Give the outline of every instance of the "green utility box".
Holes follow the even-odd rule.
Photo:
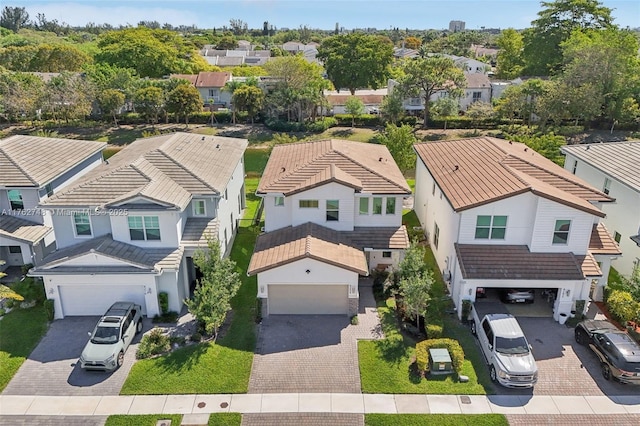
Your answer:
[[[452,361],[449,353],[447,349],[441,348],[434,348],[429,350],[430,373],[435,375],[440,374],[452,374]]]

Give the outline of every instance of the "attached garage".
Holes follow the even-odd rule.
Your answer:
[[[146,314],[145,290],[145,286],[141,285],[99,285],[82,284],[78,285],[60,285],[58,289],[63,316],[81,316],[102,315],[115,301],[128,301],[133,302],[142,306],[143,314]]]
[[[284,285],[270,284],[268,287],[268,313],[272,315],[277,314],[321,314],[328,315],[333,314],[340,315],[344,315],[348,314],[349,307],[348,300],[348,285]]]

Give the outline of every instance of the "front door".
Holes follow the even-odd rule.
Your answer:
[[[9,246],[8,254],[8,258],[6,259],[7,265],[12,266],[16,266],[23,265],[24,263],[21,246]]]

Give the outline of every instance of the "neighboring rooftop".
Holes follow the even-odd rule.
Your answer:
[[[242,158],[247,144],[245,139],[201,135],[189,133],[173,133],[171,134],[136,140],[100,166],[88,173],[76,183],[43,202],[44,206],[70,207],[120,205],[139,196],[146,198],[152,201],[181,209],[187,205],[193,195],[217,195],[224,191],[235,169]]]
[[[618,245],[612,236],[611,236],[603,223],[598,223],[593,226],[589,244],[589,252],[596,255],[600,254],[619,255],[622,253]]]
[[[600,217],[605,215],[591,202],[609,202],[615,200],[523,144],[491,137],[473,138],[423,143],[413,145],[419,158],[425,165],[449,201],[455,211],[461,211],[527,192],[564,204]]]
[[[635,141],[596,143],[565,146],[561,148],[562,152],[573,156],[589,164],[607,175],[624,184],[636,191],[640,193],[640,140]]]
[[[283,193],[288,196],[300,192],[331,182],[340,182],[352,187],[358,192],[364,192],[376,194],[404,194],[409,195],[411,191],[404,177],[387,149],[384,145],[373,144],[334,139],[278,145],[273,149],[258,187],[258,193]]]
[[[26,135],[17,135],[0,140],[0,187],[41,187],[52,181],[83,161],[100,152],[107,146],[104,142],[30,136]]]
[[[38,242],[44,238],[48,234],[52,232],[52,228],[17,217],[8,215],[0,215],[0,236],[33,244]]]

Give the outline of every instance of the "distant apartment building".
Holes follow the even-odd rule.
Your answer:
[[[465,23],[464,21],[452,20],[449,24],[449,31],[452,32],[457,32],[464,31],[465,29]]]

